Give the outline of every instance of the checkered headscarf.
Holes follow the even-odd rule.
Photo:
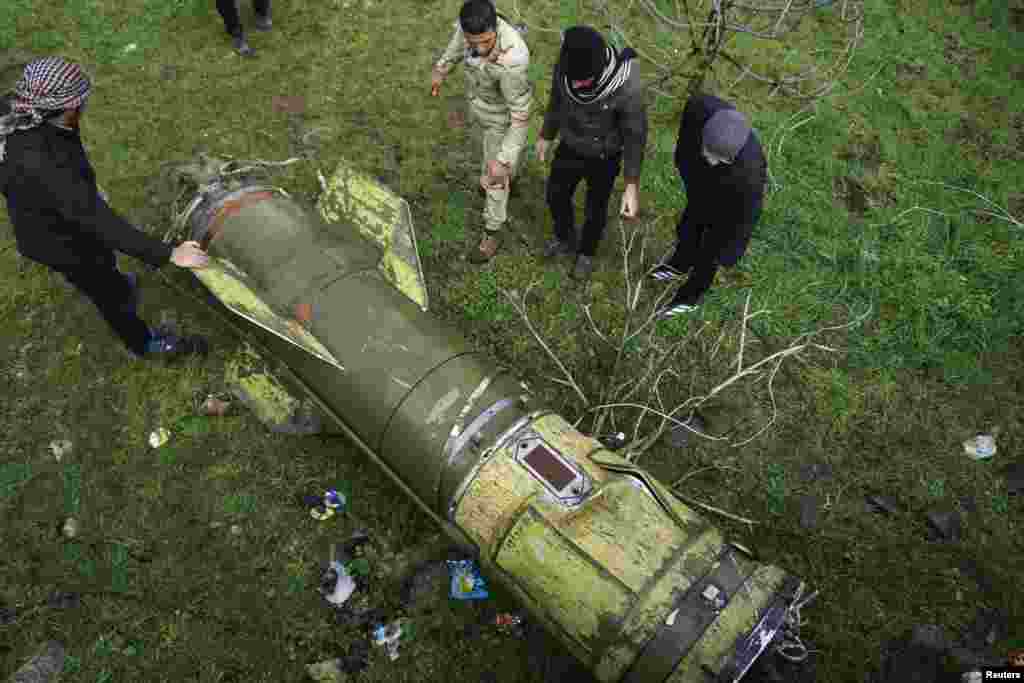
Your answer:
[[[22,77],[15,85],[11,113],[0,118],[0,162],[5,158],[6,137],[17,130],[27,130],[42,124],[45,112],[74,109],[86,101],[91,91],[91,81],[79,65],[59,57],[47,57],[32,61],[26,66]]]

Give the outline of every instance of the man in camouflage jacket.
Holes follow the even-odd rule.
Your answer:
[[[477,264],[491,260],[500,245],[502,230],[507,221],[507,207],[512,178],[516,175],[523,150],[526,144],[533,89],[528,77],[529,51],[518,31],[497,14],[491,0],[467,0],[463,5],[453,36],[447,48],[434,67],[432,77],[432,96],[438,96],[443,79],[458,63],[463,62],[466,68],[469,108],[475,124],[482,128],[484,149],[479,183],[486,194],[484,217],[485,234],[478,248],[471,252],[470,259]]]

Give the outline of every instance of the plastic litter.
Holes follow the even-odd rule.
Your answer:
[[[406,626],[407,622],[403,619],[399,619],[385,625],[379,625],[374,628],[371,635],[371,639],[374,646],[383,646],[391,661],[397,660],[400,656],[398,651],[400,642],[403,636],[407,631]]]
[[[965,453],[974,460],[982,460],[990,458],[996,454],[997,450],[994,435],[990,434],[980,434],[963,442]]]
[[[61,529],[61,533],[68,539],[73,539],[78,535],[79,529],[79,523],[74,517],[68,517],[64,522]]]
[[[64,666],[65,654],[63,646],[58,641],[47,641],[33,657],[14,673],[9,682],[14,683],[47,683],[58,678]]]
[[[307,672],[311,678],[319,683],[341,683],[349,678],[343,669],[341,659],[331,659],[312,664],[306,665]]]
[[[343,564],[337,560],[332,560],[327,571],[325,571],[321,581],[321,591],[327,602],[338,608],[345,603],[356,589],[356,583]]]
[[[343,510],[346,505],[347,501],[346,497],[335,489],[328,489],[321,497],[311,496],[304,496],[303,500],[306,505],[310,507],[310,513],[313,518],[319,521],[323,521],[334,516],[335,513]]]
[[[154,431],[149,436],[149,443],[151,447],[155,449],[160,447],[167,443],[170,437],[170,431],[162,427]]]
[[[494,616],[492,623],[501,634],[518,637],[525,637],[525,624],[523,616],[518,612],[500,612]]]
[[[223,400],[212,395],[208,395],[203,401],[199,411],[201,415],[211,417],[222,417],[228,414],[232,406],[231,401]]]
[[[461,600],[482,599],[490,597],[485,582],[474,560],[447,560],[451,579],[450,586],[450,594],[452,598]]]
[[[67,440],[58,440],[50,443],[49,447],[57,462],[61,462],[64,456],[69,455],[73,449],[73,445],[71,441]]]

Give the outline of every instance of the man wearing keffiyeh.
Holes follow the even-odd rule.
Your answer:
[[[639,209],[638,185],[647,137],[646,109],[637,67],[633,60],[637,53],[628,47],[618,54],[595,29],[585,26],[575,26],[565,31],[561,53],[553,73],[549,105],[537,143],[537,157],[544,162],[550,142],[560,134],[561,140],[554,157],[547,187],[547,200],[553,219],[555,236],[545,249],[545,256],[549,258],[562,254],[575,254],[575,266],[571,275],[578,280],[587,280],[592,270],[592,260],[605,229],[610,195],[621,166],[624,170],[625,187],[620,212],[624,218],[635,218]],[[579,181],[587,180],[586,216],[580,239],[576,236],[572,198]]]
[[[62,274],[68,281],[90,299],[135,357],[169,357],[206,352],[206,341],[198,337],[180,337],[166,330],[151,330],[137,315],[137,284],[133,275],[122,274],[116,267],[115,250],[127,253],[157,268],[170,261],[181,267],[202,268],[209,259],[196,242],[186,242],[173,248],[137,229],[110,208],[98,187],[79,134],[79,122],[91,91],[91,81],[79,65],[56,56],[31,61],[15,86],[9,112],[0,117],[0,192],[5,198],[19,253]]]

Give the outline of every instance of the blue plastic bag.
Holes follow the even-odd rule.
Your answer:
[[[473,560],[447,560],[451,578],[450,593],[452,598],[461,600],[480,599],[488,598],[489,594],[485,581],[481,575],[477,566]]]

